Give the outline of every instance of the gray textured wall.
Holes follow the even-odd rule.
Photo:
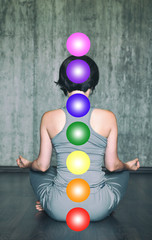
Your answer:
[[[91,105],[100,108],[111,110],[116,114],[118,125],[118,155],[121,160],[125,162],[138,157],[142,166],[152,166],[151,151],[152,140],[151,136],[152,132],[152,113],[151,109],[152,105],[152,0],[146,0],[56,0],[0,0],[0,166],[16,166],[16,160],[19,154],[32,161],[37,158],[39,153],[40,135],[40,122],[42,114],[47,111],[61,107],[66,104],[67,99],[60,90],[54,83],[58,78],[58,73],[59,67],[62,62],[69,54],[66,48],[66,40],[73,32],[82,32],[88,35],[91,41],[91,48],[88,55],[94,59],[99,66],[100,74],[100,81],[94,93],[90,98]],[[52,161],[52,165],[56,165],[56,160],[55,151],[53,151]]]

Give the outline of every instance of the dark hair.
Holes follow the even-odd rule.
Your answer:
[[[70,56],[64,60],[60,67],[59,74],[59,78],[58,82],[53,81],[60,86],[60,88],[64,93],[67,97],[68,92],[67,94],[68,91],[69,93],[75,90],[78,90],[86,92],[90,87],[91,91],[92,89],[91,96],[93,92],[95,88],[95,87],[98,83],[99,79],[99,72],[98,67],[94,61],[89,57],[85,55],[80,57],[77,57],[72,55]],[[68,65],[71,61],[76,60],[76,59],[80,59],[85,61],[89,65],[90,69],[90,75],[88,79],[85,82],[81,83],[75,83],[69,80],[69,79],[66,74],[66,69]]]

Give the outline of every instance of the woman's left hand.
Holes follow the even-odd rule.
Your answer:
[[[16,161],[17,163],[20,168],[30,168],[32,162],[24,158],[20,155],[18,159],[16,159]]]

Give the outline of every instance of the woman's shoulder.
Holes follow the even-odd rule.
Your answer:
[[[107,109],[96,108],[95,107],[94,112],[97,117],[101,117],[105,116],[106,117],[111,118],[115,117],[115,115],[112,111]]]
[[[50,110],[44,113],[43,115],[45,115],[45,117],[51,119],[49,118],[53,118],[58,117],[56,118],[60,117],[60,116],[63,112],[61,108],[60,109],[56,109]]]

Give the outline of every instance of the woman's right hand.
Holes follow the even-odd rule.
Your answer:
[[[139,160],[137,157],[136,159],[129,161],[125,163],[127,168],[127,170],[131,170],[136,171],[140,166]]]

